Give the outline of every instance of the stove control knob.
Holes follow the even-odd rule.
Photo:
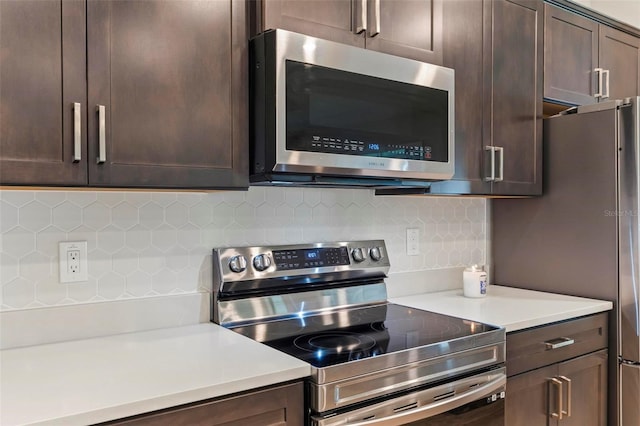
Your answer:
[[[247,262],[245,257],[241,255],[236,255],[231,258],[229,262],[229,268],[234,272],[238,273],[242,272],[246,270]]]
[[[378,261],[382,259],[383,257],[383,255],[380,247],[374,247],[370,249],[369,254],[372,260],[374,261]]]
[[[352,257],[354,261],[359,263],[365,260],[366,254],[365,255],[365,250],[362,248],[356,248],[352,250]]]
[[[256,256],[255,256],[253,260],[253,264],[255,268],[259,271],[263,271],[267,269],[271,266],[271,259],[268,255],[264,254],[260,254]]]

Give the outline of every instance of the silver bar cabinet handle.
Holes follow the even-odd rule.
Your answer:
[[[593,95],[595,98],[599,98],[603,96],[603,91],[602,93],[603,87],[603,71],[605,71],[601,68],[596,68],[595,67],[594,72],[598,74],[598,91]]]
[[[547,341],[544,342],[547,350],[551,350],[556,349],[574,344],[575,343],[574,339],[569,338],[565,337],[562,337],[558,338]]]
[[[502,147],[495,147],[495,150],[499,153],[500,157],[499,176],[495,178],[496,183],[497,182],[505,180],[504,179],[504,148]]]
[[[571,410],[572,388],[572,383],[571,379],[570,379],[565,376],[559,376],[559,379],[565,382],[567,386],[566,409],[567,410],[561,410],[561,413],[569,417],[571,416]]]
[[[550,412],[550,416],[559,420],[563,419],[563,412],[562,407],[563,403],[562,392],[562,381],[556,378],[550,378],[549,381],[550,386],[555,386],[557,390],[557,400],[556,398],[558,412]],[[550,397],[551,392],[549,392]]]
[[[73,162],[77,162],[81,161],[81,150],[82,146],[81,129],[81,104],[76,102],[73,105],[73,115],[74,119],[73,140]]]
[[[606,94],[603,94],[602,96],[603,100],[605,98],[609,98],[610,94],[610,78],[609,80],[610,74],[610,70],[606,69],[608,70],[603,70],[602,72],[605,76]]]
[[[98,143],[99,147],[98,156],[96,160],[97,164],[101,164],[106,162],[106,119],[105,117],[106,113],[106,109],[104,105],[97,105],[96,110],[98,114]]]
[[[490,167],[491,173],[489,177],[485,177],[484,181],[492,182],[496,180],[495,171],[495,154],[496,150],[495,147],[491,146],[485,146],[485,151],[490,151],[490,156],[491,160],[490,163]]]
[[[370,0],[373,4],[370,10],[372,12],[373,16],[371,20],[372,22],[372,28],[368,32],[368,37],[374,37],[380,33],[381,24],[380,23],[380,0]]]
[[[352,0],[353,29],[354,34],[359,34],[367,30],[367,0]]]

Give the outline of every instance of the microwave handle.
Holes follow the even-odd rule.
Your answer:
[[[367,30],[367,0],[352,0],[352,18],[353,16],[352,30],[354,34],[359,34]]]

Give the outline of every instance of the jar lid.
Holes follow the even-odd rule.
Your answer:
[[[468,267],[464,270],[468,272],[473,272],[484,271],[484,265],[479,265],[475,264]]]

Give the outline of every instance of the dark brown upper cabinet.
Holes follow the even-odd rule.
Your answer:
[[[86,47],[85,2],[81,0],[49,1],[23,0],[19,1],[0,1],[0,184],[23,185],[81,185],[87,183],[86,114]]]
[[[640,39],[631,35],[555,6],[545,5],[544,88],[544,96],[548,101],[577,105],[589,104],[608,100],[640,95]]]
[[[282,29],[361,47],[408,58],[436,64],[442,64],[442,16],[443,0],[301,0],[264,0],[257,3],[254,11],[256,18],[255,33],[269,29]]]
[[[539,195],[542,191],[542,14],[543,4],[541,0],[462,0],[444,3],[444,65],[456,69],[456,171],[453,180],[433,183],[430,192],[434,194],[519,195]]]
[[[548,99],[577,104],[587,104],[596,102],[595,94],[597,81],[594,77],[594,71],[598,66],[598,34],[599,24],[591,20],[565,10],[546,4],[545,8],[544,75],[544,96]]]
[[[640,38],[631,35],[607,26],[601,25],[599,36],[599,61],[600,67],[607,71],[605,82],[605,93],[609,99],[620,99],[635,96],[640,96]]]
[[[539,0],[495,0],[487,3],[485,16],[491,16],[493,24],[489,33],[485,31],[485,51],[492,54],[485,55],[486,67],[485,111],[488,125],[484,127],[485,150],[488,157],[485,178],[492,182],[492,195],[542,195],[542,120],[543,78],[542,74],[543,48],[543,2]]]
[[[2,52],[2,184],[49,185],[87,185],[99,187],[174,188],[244,188],[248,187],[247,83],[247,31],[244,0],[166,0],[148,1],[64,0],[60,2],[1,2]],[[76,104],[80,107],[80,120],[74,115]],[[4,51],[8,52],[14,60],[5,60]]]

